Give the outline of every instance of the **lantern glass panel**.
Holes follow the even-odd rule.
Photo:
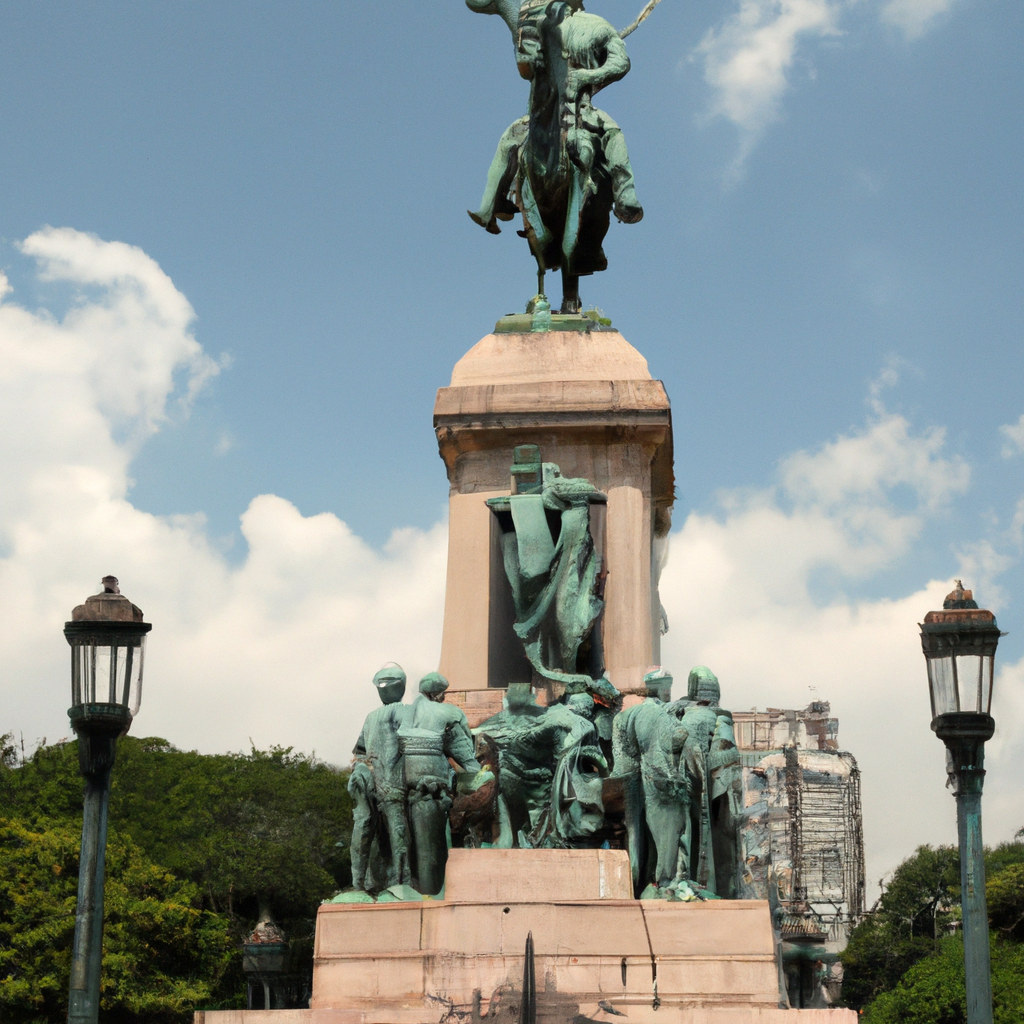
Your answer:
[[[927,658],[927,664],[931,696],[933,717],[960,710],[952,656],[947,657]]]
[[[130,692],[126,692],[124,702],[129,706],[133,718],[138,712],[140,707],[142,688],[146,641],[146,637],[142,636],[137,647],[134,651],[133,668],[132,677],[129,678],[130,684]]]
[[[961,711],[976,713],[984,711],[987,701],[983,701],[982,670],[983,657],[975,654],[957,656],[957,671]]]
[[[72,704],[112,703],[128,707],[133,716],[138,712],[140,702],[145,640],[144,636],[126,643],[124,637],[119,637],[117,643],[98,645],[86,644],[72,646]]]
[[[984,713],[991,714],[991,710],[994,664],[994,653],[981,656],[981,704],[979,710]]]

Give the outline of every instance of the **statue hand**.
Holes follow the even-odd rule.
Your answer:
[[[581,86],[580,76],[580,72],[576,70],[571,69],[567,72],[566,83],[566,100],[570,103],[575,103],[577,97]]]
[[[593,81],[593,75],[585,69],[571,69],[567,72],[566,85],[566,100],[574,104],[579,97],[586,103]]]

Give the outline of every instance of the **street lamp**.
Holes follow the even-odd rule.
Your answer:
[[[85,780],[83,823],[75,933],[69,993],[68,1024],[94,1024],[98,1021],[102,948],[104,875],[109,797],[117,738],[127,732],[140,703],[146,633],[153,627],[142,621],[143,612],[119,592],[117,579],[109,575],[102,580],[104,592],[92,596],[72,611],[72,621],[65,623],[64,634],[71,648],[72,705],[68,713],[78,740],[79,767]]]
[[[942,611],[929,612],[920,626],[922,646],[927,666],[933,719],[930,727],[947,746],[947,768],[957,805],[968,1024],[993,1024],[981,806],[984,775],[984,744],[994,734],[994,721],[990,714],[994,674],[994,659],[1000,633],[993,613],[979,608],[972,595],[957,579],[955,588],[945,599]]]

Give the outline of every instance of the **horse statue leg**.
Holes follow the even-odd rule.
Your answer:
[[[545,292],[545,278],[546,272],[542,263],[538,259],[537,274],[537,293],[528,303],[526,309],[526,313],[533,314],[538,312],[542,309],[549,309]]]
[[[563,296],[560,313],[565,314],[579,313],[581,309],[581,300],[579,294],[579,275],[569,274],[563,266],[562,271],[562,290]]]

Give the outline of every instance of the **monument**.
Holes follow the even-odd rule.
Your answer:
[[[517,71],[530,83],[528,112],[503,132],[474,221],[493,233],[518,214],[537,269],[537,291],[521,314],[507,315],[458,362],[435,404],[434,425],[450,488],[447,583],[440,669],[422,679],[415,702],[404,704],[405,673],[392,662],[373,677],[383,704],[368,716],[354,752],[353,886],[318,909],[311,1008],[258,1019],[323,1024],[430,1024],[487,1019],[562,1024],[629,1019],[690,1024],[855,1021],[853,1011],[790,1010],[781,976],[778,931],[768,899],[744,898],[742,769],[732,723],[713,672],[699,665],[688,674],[686,697],[671,701],[672,676],[661,666],[660,639],[669,624],[658,593],[674,501],[671,412],[666,392],[640,353],[599,314],[582,312],[578,279],[607,268],[603,245],[612,215],[630,225],[642,219],[622,130],[592,99],[630,70],[623,35],[576,0],[465,0],[472,11],[500,16],[511,31]],[[197,1013],[208,1024],[242,1024],[259,1011]],[[561,271],[562,304],[555,314],[545,292],[547,272]]]

